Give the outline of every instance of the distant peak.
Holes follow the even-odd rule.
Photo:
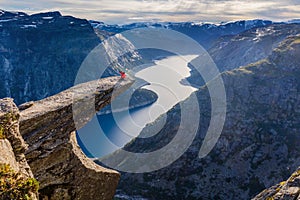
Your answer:
[[[52,11],[50,12],[46,12],[42,13],[32,14],[31,17],[61,17],[62,16],[60,12],[58,11]]]
[[[11,18],[16,17],[18,17],[29,16],[25,13],[21,12],[17,12],[7,11],[0,9],[0,18],[3,19]]]
[[[289,20],[288,23],[300,23],[300,19],[291,19],[293,20]]]
[[[253,24],[253,25],[256,24],[269,24],[273,23],[273,22],[269,20],[257,19],[252,19],[248,20],[242,20],[234,21],[222,22],[219,24],[223,25],[234,24],[238,24],[242,23],[250,25]]]

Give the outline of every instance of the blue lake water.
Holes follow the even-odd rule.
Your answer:
[[[91,122],[81,129],[77,131],[77,136],[78,142],[86,155],[92,158],[98,158],[109,154],[124,146],[139,134],[146,125],[154,121],[160,116],[166,118],[164,114],[179,102],[187,98],[196,89],[190,86],[183,85],[179,82],[183,79],[190,76],[190,69],[187,67],[188,63],[196,56],[173,56],[155,61],[153,65],[136,73],[135,76],[145,80],[151,84],[143,87],[144,88],[153,91],[158,95],[157,101],[151,105],[121,112],[115,112],[104,115],[98,115],[91,120]],[[164,119],[162,122],[156,126],[156,131],[145,137],[149,137],[159,132],[159,131],[164,125]],[[112,102],[112,108],[115,102]]]

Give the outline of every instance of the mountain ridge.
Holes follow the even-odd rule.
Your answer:
[[[202,24],[182,23],[174,23],[167,26],[186,34],[188,28],[193,30],[188,35],[200,42],[208,49],[223,68],[222,76],[225,82],[229,105],[228,109],[226,125],[219,141],[209,156],[199,161],[198,155],[209,121],[211,108],[209,94],[205,85],[197,93],[198,100],[202,103],[200,127],[196,140],[182,157],[167,168],[152,173],[138,174],[123,174],[119,188],[119,197],[142,196],[152,199],[240,199],[253,197],[264,189],[288,178],[300,165],[299,132],[300,106],[299,65],[300,45],[299,30],[299,25],[286,23],[270,24],[245,30],[246,22],[239,22],[217,26],[207,24],[202,26],[206,30],[212,31],[205,37],[195,34],[200,30]],[[89,51],[104,39],[116,33],[126,26],[110,31],[110,27],[94,30],[89,21],[67,16],[62,16],[57,12],[28,15],[21,12],[0,12],[0,47],[0,73],[3,79],[0,83],[0,94],[5,97],[14,94],[18,104],[28,100],[40,99],[55,93],[73,84],[73,80],[78,67]],[[168,112],[167,126],[159,134],[148,141],[141,139],[136,139],[124,148],[136,152],[149,152],[160,148],[169,142],[176,133],[180,119],[180,106],[178,105]],[[66,189],[60,190],[44,184],[44,191],[46,196],[67,194]],[[43,153],[47,154],[47,148],[51,148],[58,143],[47,143],[47,137],[44,136]],[[32,147],[31,163],[40,152]],[[33,105],[29,104],[21,105],[20,109],[25,113]],[[227,56],[234,58],[246,58],[242,61],[223,59]],[[265,51],[257,51],[256,47],[267,47]],[[74,133],[72,134],[71,143],[76,145]],[[248,56],[245,52],[246,47],[252,48]],[[33,138],[30,132],[26,139],[30,142]],[[126,28],[137,28],[136,24],[130,24]],[[266,29],[280,27],[274,32]],[[227,32],[219,28],[228,26]],[[193,106],[189,106],[190,113],[194,111]],[[231,47],[227,50],[222,49],[227,45]],[[147,127],[143,132],[152,131]],[[65,71],[70,76],[63,76]],[[242,53],[234,52],[235,48]],[[214,35],[214,29],[219,31]],[[58,52],[52,55],[48,52]],[[224,46],[223,42],[230,42]],[[40,170],[37,166],[33,170]]]
[[[300,58],[296,55],[300,54],[300,35],[288,37],[265,59],[241,68],[222,73],[227,95],[227,116],[224,128],[219,141],[208,156],[200,160],[197,155],[210,120],[210,99],[206,85],[197,92],[201,114],[198,135],[189,149],[176,161],[168,167],[154,172],[142,174],[131,174],[123,173],[118,190],[119,196],[126,195],[131,196],[140,195],[144,198],[151,199],[249,199],[265,188],[287,178],[300,165],[299,128],[300,111],[299,106],[300,98],[297,92],[300,88],[299,75]],[[180,108],[178,105],[168,112],[168,118],[165,126],[156,136],[147,139],[137,138],[124,149],[133,152],[151,152],[167,144],[176,134],[180,120]],[[118,151],[112,156],[106,158],[113,164],[115,155],[117,159]],[[119,165],[126,165],[126,157],[123,164],[121,158]],[[151,131],[151,127],[147,128],[143,132]],[[189,110],[194,110],[191,104]]]

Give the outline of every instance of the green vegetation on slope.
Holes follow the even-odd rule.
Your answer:
[[[39,184],[37,180],[33,178],[23,178],[20,173],[13,171],[10,166],[6,164],[0,164],[0,200],[30,200],[31,198],[31,193],[35,193],[37,192],[39,188]]]
[[[4,139],[8,136],[4,133],[8,131],[6,131],[9,127],[7,126],[8,122],[13,121],[19,120],[17,119],[19,118],[12,113],[7,113],[1,118],[0,125],[0,139]]]
[[[4,129],[0,123],[0,139],[5,139],[4,130]]]

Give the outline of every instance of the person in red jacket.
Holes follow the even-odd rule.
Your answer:
[[[126,78],[126,76],[125,72],[121,71],[119,71],[120,74],[122,79]]]

